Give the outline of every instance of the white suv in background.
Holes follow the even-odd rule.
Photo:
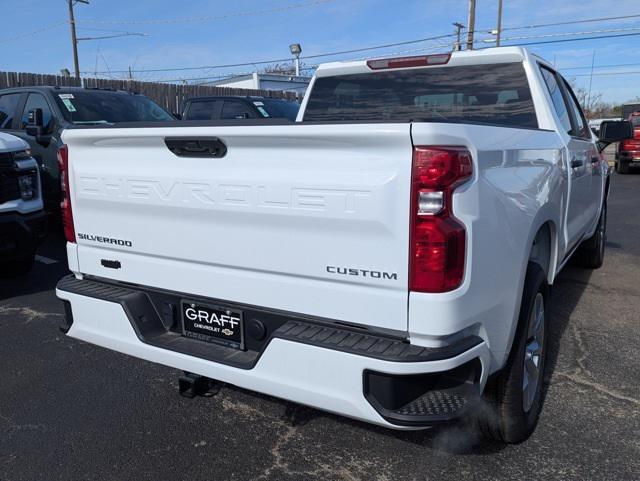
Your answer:
[[[0,132],[0,277],[28,274],[34,262],[36,247],[45,235],[47,220],[43,207],[39,170],[36,160],[32,156],[27,143],[20,138]]]

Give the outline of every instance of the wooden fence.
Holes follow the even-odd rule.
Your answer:
[[[227,95],[253,95],[294,100],[298,97],[292,92],[231,88],[214,86],[145,82],[130,80],[121,80],[90,78],[84,78],[79,81],[72,77],[43,74],[8,72],[0,72],[0,89],[4,88],[22,86],[83,86],[87,88],[95,88],[125,90],[142,94],[154,100],[171,112],[176,113],[180,111],[185,100],[189,98],[200,96]]]

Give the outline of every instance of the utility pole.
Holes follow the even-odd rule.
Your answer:
[[[498,0],[498,11],[497,26],[496,31],[497,29],[496,38],[496,46],[500,48],[501,42],[502,20],[502,14],[503,0]]]
[[[76,34],[76,25],[73,8],[76,3],[90,4],[88,0],[67,0],[68,5],[69,21],[70,27],[74,61],[75,78],[80,81],[80,76],[78,55],[77,46],[78,42]]]
[[[456,30],[457,40],[454,46],[454,51],[459,51],[462,49],[461,40],[461,30],[465,28],[465,26],[458,22],[452,24],[456,27]]]
[[[468,28],[467,37],[467,50],[472,50],[474,42],[475,20],[476,4],[476,0],[469,0]]]

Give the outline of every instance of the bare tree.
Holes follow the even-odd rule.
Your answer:
[[[575,81],[571,81],[572,88],[579,102],[583,109],[585,114],[588,119],[597,118],[620,117],[621,113],[621,106],[612,103],[606,102],[602,100],[602,93],[598,92],[589,94],[589,93],[585,88],[575,85]]]

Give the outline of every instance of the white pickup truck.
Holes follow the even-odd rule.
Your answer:
[[[194,391],[200,379],[212,379],[391,428],[416,430],[476,413],[484,433],[505,442],[520,442],[533,431],[539,414],[549,328],[549,287],[573,253],[584,267],[598,268],[603,262],[609,168],[598,151],[606,144],[630,136],[626,122],[604,122],[597,143],[567,82],[548,63],[521,48],[509,47],[472,52],[327,64],[319,67],[304,99],[297,122],[279,121],[191,122],[66,129],[62,136],[63,212],[71,274],[59,282],[56,295],[65,302],[68,336],[191,373]]]

